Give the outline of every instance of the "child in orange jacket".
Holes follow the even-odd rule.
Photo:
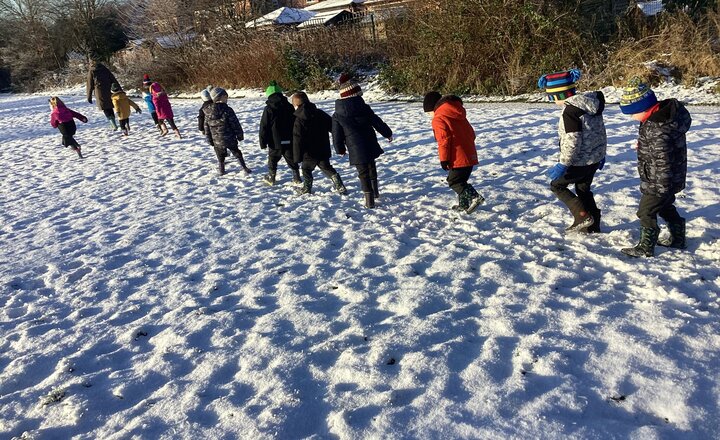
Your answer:
[[[466,113],[462,101],[459,97],[450,95],[442,96],[438,91],[431,91],[424,96],[423,109],[432,119],[432,126],[435,138],[438,143],[438,153],[441,167],[448,172],[448,186],[458,194],[458,205],[453,206],[453,210],[464,211],[469,214],[475,211],[478,206],[484,202],[484,198],[480,195],[468,181],[474,166],[478,164],[477,152],[475,144],[475,132],[466,117]]]

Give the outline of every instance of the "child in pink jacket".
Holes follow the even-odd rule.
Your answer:
[[[165,136],[168,132],[165,122],[166,121],[175,132],[179,139],[181,136],[179,130],[175,124],[174,120],[174,116],[170,102],[166,92],[160,84],[156,82],[152,82],[149,88],[153,103],[155,107],[159,121],[159,125],[162,133],[161,136]],[[145,81],[150,81],[146,74]]]
[[[51,109],[50,122],[51,126],[58,129],[62,135],[62,140],[63,146],[70,147],[78,154],[79,158],[83,159],[80,146],[74,138],[76,131],[75,118],[87,124],[87,117],[68,108],[59,97],[51,97],[49,101]]]

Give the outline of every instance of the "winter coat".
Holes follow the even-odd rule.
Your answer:
[[[294,119],[294,109],[285,96],[280,93],[274,93],[268,98],[265,109],[262,116],[259,131],[259,142],[262,149],[268,148],[268,154],[272,156],[280,156],[286,151],[292,151],[292,146]]]
[[[450,168],[460,168],[471,167],[478,164],[477,152],[475,142],[476,134],[466,117],[466,111],[460,98],[453,96],[445,96],[436,105],[432,122],[432,126],[435,138],[438,143],[438,155],[441,162],[450,162]]]
[[[140,112],[140,107],[130,99],[127,96],[125,92],[121,91],[112,94],[112,100],[115,111],[119,120],[129,119],[131,112],[131,107],[137,111]]]
[[[606,156],[607,137],[602,114],[605,107],[605,99],[603,93],[598,91],[574,95],[567,99],[563,109],[558,128],[560,141],[560,156],[559,163],[568,166],[585,166],[598,163]]]
[[[199,111],[198,120],[198,130],[204,134],[205,132],[205,109],[210,106],[213,105],[213,101],[204,101]]]
[[[377,141],[376,131],[389,140],[392,136],[392,131],[372,110],[359,95],[351,98],[337,100],[335,104],[335,112],[333,116],[333,123],[332,132],[334,146],[339,155],[349,151],[351,165],[366,164],[372,162],[384,152]]]
[[[155,107],[158,118],[164,120],[173,119],[174,115],[172,109],[169,99],[166,93],[160,84],[156,83],[152,83],[150,87],[150,92],[152,96],[152,100]]]
[[[317,108],[315,104],[309,102],[300,106],[295,112],[295,120],[293,132],[293,154],[295,162],[299,163],[305,160],[328,160],[331,156],[331,152],[329,134],[332,130],[332,119],[327,113],[322,110]]]
[[[86,88],[88,101],[92,103],[92,97],[94,93],[98,109],[103,110],[113,110],[113,105],[111,97],[111,85],[118,82],[110,70],[102,64],[98,63],[93,70],[88,73]]]
[[[684,105],[675,99],[660,101],[658,110],[651,114],[649,118],[640,125],[637,151],[638,159],[638,170],[641,181],[641,193],[658,196],[669,194],[676,194],[685,188],[687,168],[687,153],[686,134],[692,123],[691,117]]]
[[[233,109],[224,103],[213,103],[204,109],[205,124],[204,131],[208,142],[217,150],[232,149],[236,149],[239,141],[244,140],[244,134],[240,123]]]
[[[83,115],[72,110],[68,108],[62,103],[58,103],[56,107],[51,111],[50,119],[50,123],[53,128],[57,128],[60,124],[72,121],[74,117],[75,118],[85,123],[87,122],[87,118]]]
[[[153,103],[152,96],[148,93],[143,93],[143,99],[147,107],[149,112],[152,113],[156,111],[155,107]]]

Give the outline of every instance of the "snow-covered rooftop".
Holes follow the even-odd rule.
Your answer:
[[[273,25],[285,25],[301,23],[311,19],[316,13],[307,10],[294,8],[282,7],[261,17],[246,23],[246,27],[259,27]]]

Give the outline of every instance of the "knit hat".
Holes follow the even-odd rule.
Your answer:
[[[275,80],[273,80],[267,88],[265,92],[267,97],[268,97],[276,93],[282,93],[283,89],[279,86]]]
[[[340,97],[344,99],[356,96],[362,96],[362,90],[360,86],[349,74],[343,73],[340,77],[338,81],[338,88],[340,93]]]
[[[545,90],[550,101],[564,100],[576,94],[576,83],[581,79],[581,72],[577,69],[570,69],[572,70],[547,74],[540,77],[538,81],[538,87]]]
[[[114,93],[122,91],[122,89],[118,83],[112,83],[110,89],[112,93]]]
[[[424,97],[423,104],[423,109],[425,113],[431,112],[435,110],[435,107],[442,97],[440,93],[436,91],[432,91],[427,93]]]
[[[143,86],[147,87],[151,85],[152,83],[152,82],[148,74],[144,74],[143,79]]]
[[[200,96],[203,101],[206,102],[212,101],[211,92],[213,88],[209,86],[200,92]]]
[[[218,100],[224,96],[228,95],[227,94],[226,90],[220,87],[214,87],[210,92],[210,96],[213,102],[218,102]]]
[[[636,77],[632,79],[628,82],[627,86],[623,88],[623,93],[620,102],[620,107],[623,114],[633,114],[642,113],[654,106],[657,102],[656,96],[651,88],[647,84],[643,83],[641,79]]]

